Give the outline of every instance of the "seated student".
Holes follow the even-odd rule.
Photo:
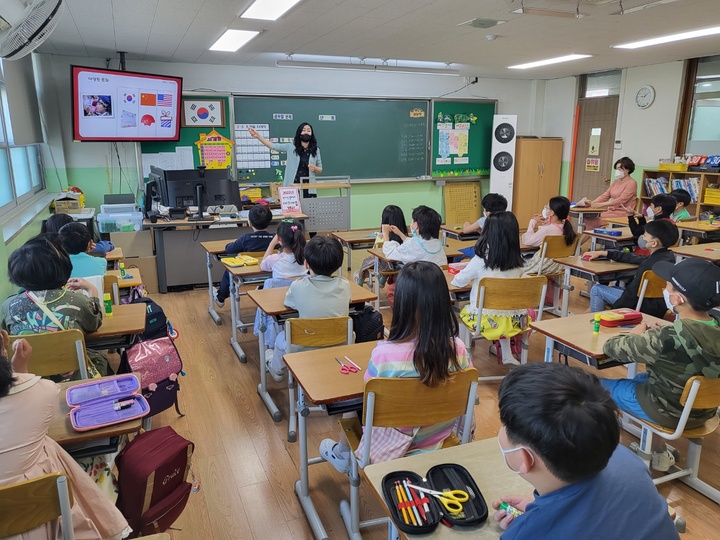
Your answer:
[[[57,214],[57,212],[42,222],[40,233],[59,233],[60,229],[65,225],[75,221],[69,214]],[[103,257],[110,251],[114,250],[115,246],[111,241],[101,240],[96,243],[91,240],[91,246],[92,248],[89,253]]]
[[[690,193],[684,189],[676,189],[671,191],[669,195],[673,196],[677,202],[675,209],[670,217],[675,222],[683,220],[689,220],[693,218],[688,211],[687,207],[692,201]]]
[[[667,194],[659,194],[654,196],[646,210],[647,216],[650,220],[661,220],[659,219],[671,220],[671,217],[676,208],[677,202],[674,196]],[[623,207],[628,214],[628,224],[634,237],[639,237],[643,234],[645,225],[647,221],[645,217],[640,213],[635,212],[634,209]]]
[[[276,233],[271,240],[260,263],[260,270],[267,272],[272,272],[272,277],[276,279],[291,279],[308,274],[304,262],[304,250],[306,242],[301,223],[294,219],[288,218],[280,221]],[[280,246],[280,252],[276,253],[276,248]]]
[[[272,240],[275,235],[266,230],[272,220],[272,212],[266,205],[255,205],[250,210],[248,214],[248,221],[253,231],[243,235],[233,242],[228,243],[225,248],[228,254],[237,254],[245,252],[264,252]],[[213,296],[215,303],[218,307],[224,307],[224,303],[230,294],[230,273],[226,270],[223,274],[219,288],[213,288]]]
[[[462,227],[463,234],[470,234],[482,231],[486,220],[488,216],[495,212],[506,211],[508,203],[505,197],[496,193],[489,193],[484,196],[481,202],[483,210],[483,216],[473,223],[465,222]]]
[[[370,361],[364,376],[365,381],[374,377],[415,377],[430,388],[440,386],[448,380],[450,373],[472,367],[469,355],[458,335],[458,322],[454,315],[444,274],[438,266],[426,261],[407,263],[398,274],[396,304],[393,314],[388,340],[379,342],[372,351]],[[457,419],[448,422],[400,429],[384,428],[373,428],[372,448],[382,447],[389,441],[397,441],[397,430],[412,438],[403,454],[388,459],[439,449],[458,423]],[[344,435],[341,431],[339,443],[329,437],[320,443],[320,454],[341,473],[347,473],[350,467],[350,448]]]
[[[338,240],[332,237],[316,236],[306,244],[304,251],[304,264],[311,274],[293,282],[285,296],[284,305],[297,310],[299,318],[316,318],[348,316],[351,296],[349,282],[341,277],[332,275],[343,265],[344,252]],[[271,376],[278,382],[282,381],[286,371],[283,358],[287,348],[284,331],[280,331],[275,340],[275,348],[266,350],[266,365]]]
[[[88,227],[81,223],[77,222],[65,224],[61,229],[59,233],[62,239],[63,246],[65,250],[69,255],[72,265],[71,277],[75,278],[79,277],[102,276],[106,275],[107,271],[107,260],[103,257],[95,257],[88,254],[92,243],[90,233]]]
[[[131,531],[126,520],[112,502],[104,496],[91,477],[87,475],[65,450],[48,436],[49,423],[57,406],[59,387],[54,383],[29,373],[28,366],[32,350],[27,341],[21,339],[14,342],[12,361],[8,360],[9,335],[4,330],[0,332],[0,445],[0,486],[8,486],[55,472],[65,473],[71,486],[74,503],[71,509],[72,526],[76,538],[90,540],[127,538]],[[51,522],[29,532],[12,538],[56,540],[58,524]]]
[[[567,247],[575,241],[576,233],[569,219],[570,202],[565,196],[551,197],[543,209],[542,215],[534,215],[529,222],[527,231],[522,236],[521,240],[524,245],[541,247],[546,236],[564,236]],[[524,275],[530,275],[537,274],[541,260],[541,250],[538,250],[525,264]],[[544,260],[542,274],[555,274],[563,271],[563,266],[550,260]],[[552,297],[551,283],[549,283],[548,292],[548,298]]]
[[[689,257],[677,263],[659,262],[653,266],[653,271],[667,282],[663,297],[668,308],[679,316],[672,325],[649,327],[644,323],[639,324],[627,334],[611,337],[604,346],[604,353],[610,358],[624,363],[637,362],[645,364],[647,372],[639,374],[633,379],[600,379],[603,386],[608,389],[620,409],[625,410],[640,418],[674,429],[682,412],[680,398],[687,380],[696,374],[716,379],[720,374],[720,329],[717,321],[708,314],[709,310],[720,305],[720,268],[707,261]],[[666,472],[674,463],[674,457],[660,438],[654,438],[652,468]],[[696,428],[715,415],[715,409],[695,409],[690,413],[687,428]]]
[[[480,279],[487,277],[501,277],[512,278],[521,277],[524,269],[524,261],[521,255],[519,239],[519,226],[516,218],[511,212],[500,211],[489,214],[481,235],[474,248],[475,255],[468,265],[455,276],[452,282],[453,286],[464,287],[473,282],[469,304],[464,307],[460,315],[462,320],[471,321],[473,325],[481,324],[482,334],[488,340],[499,340],[501,353],[499,357],[504,364],[520,364],[513,358],[511,348],[511,338],[519,334],[526,325],[527,310],[518,313],[503,311],[483,310],[482,320],[477,320],[478,307],[477,300]]]
[[[9,297],[2,305],[2,317],[1,326],[12,335],[32,334],[77,328],[85,332],[95,331],[101,326],[103,318],[103,306],[96,287],[83,278],[70,278],[72,267],[69,256],[64,250],[57,235],[41,234],[31,239],[11,253],[8,259],[8,277],[10,282],[21,288],[19,293]],[[88,349],[90,376],[98,372],[102,375],[112,374],[106,359],[101,352]]]
[[[626,447],[619,445],[619,430],[613,402],[594,376],[578,368],[543,362],[526,364],[513,369],[502,381],[499,392],[500,429],[498,443],[506,465],[535,487],[534,497],[504,496],[492,503],[494,510],[493,518],[505,530],[501,540],[618,539],[667,540],[680,538],[668,513],[666,500],[658,493],[645,464]],[[498,507],[504,502],[525,513],[516,518]]]
[[[405,217],[402,209],[395,205],[388,205],[383,210],[381,218],[381,226],[386,225],[395,226],[399,231],[407,232],[407,227]],[[369,278],[370,271],[374,269],[375,260],[375,256],[369,256],[363,260],[359,271],[355,273],[354,278],[355,282],[360,286],[364,286],[365,280]],[[379,260],[379,271],[390,271],[394,269],[394,264],[383,260]],[[389,240],[401,243],[403,239],[393,232],[389,232]],[[386,280],[386,276],[381,275],[376,278],[380,281],[380,286],[384,287]]]
[[[442,244],[439,239],[441,220],[440,214],[432,208],[422,205],[413,210],[411,226],[412,237],[408,237],[405,232],[392,225],[383,224],[382,228],[383,238],[383,254],[389,259],[403,263],[418,261],[422,260],[432,262],[440,266],[447,265],[447,259]],[[394,305],[394,297],[395,283],[387,286],[386,294],[390,305]],[[391,231],[403,241],[400,243],[389,239]]]
[[[625,289],[596,283],[590,291],[590,312],[596,312],[605,310],[605,303],[610,304],[612,309],[625,308],[636,308],[639,290],[642,284],[642,275],[647,270],[651,270],[656,262],[663,261],[673,263],[675,259],[674,255],[668,248],[674,245],[677,241],[679,233],[675,224],[668,220],[651,221],[645,225],[644,233],[638,240],[638,246],[649,253],[648,257],[618,250],[596,251],[587,251],[583,257],[592,260],[603,256],[614,261],[639,265],[634,277]],[[664,300],[659,298],[645,298],[641,306],[641,312],[657,317],[662,318],[667,310]]]

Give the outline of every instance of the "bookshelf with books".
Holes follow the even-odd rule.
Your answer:
[[[643,173],[643,182],[640,199],[644,205],[648,205],[652,197],[660,193],[669,193],[674,189],[685,189],[691,194],[692,202],[687,208],[688,212],[697,219],[705,212],[717,212],[720,208],[720,173],[684,171],[683,172],[652,170],[645,169]]]

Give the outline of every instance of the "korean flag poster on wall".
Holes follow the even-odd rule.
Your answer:
[[[181,127],[225,127],[226,122],[225,119],[224,100],[200,99],[183,99]]]

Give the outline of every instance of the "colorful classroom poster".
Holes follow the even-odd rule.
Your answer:
[[[194,143],[197,146],[201,165],[211,169],[223,169],[232,167],[232,150],[233,142],[214,130],[207,134],[203,133],[199,134],[199,140]]]
[[[291,214],[296,214],[301,212],[299,189],[294,187],[279,187],[278,192],[281,208],[282,215]]]

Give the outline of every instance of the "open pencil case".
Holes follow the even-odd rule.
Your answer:
[[[148,403],[141,393],[139,381],[133,374],[109,378],[93,379],[86,383],[68,388],[66,392],[66,402],[71,408],[70,417],[73,428],[77,431],[85,431],[120,423],[146,416],[149,412],[150,408]]]
[[[457,464],[439,464],[428,470],[425,478],[412,471],[395,471],[387,474],[382,481],[383,496],[390,511],[391,517],[397,527],[406,534],[427,534],[433,531],[441,521],[448,527],[469,528],[477,527],[486,521],[488,516],[488,507],[474,479],[465,468]],[[467,501],[462,503],[462,511],[456,513],[448,511],[436,497],[410,488],[406,490],[403,486],[404,479],[416,486],[440,492],[447,490],[460,490],[466,492],[469,497]],[[415,521],[409,516],[411,511],[415,517]],[[398,489],[405,489],[401,493]],[[417,517],[421,518],[418,524]]]

